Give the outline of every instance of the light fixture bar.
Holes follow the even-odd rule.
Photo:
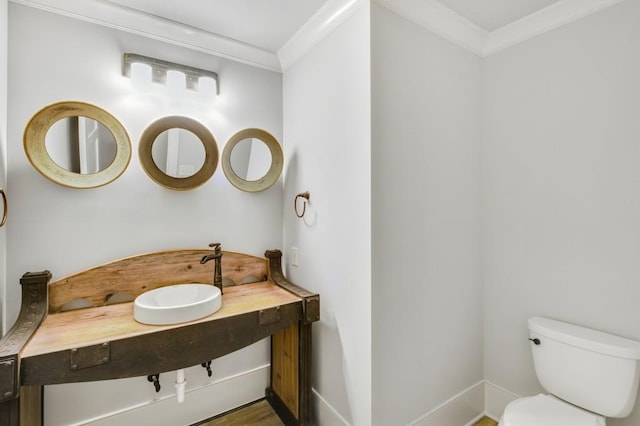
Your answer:
[[[152,80],[157,83],[166,84],[167,76],[167,71],[173,70],[181,72],[185,74],[186,86],[188,89],[197,90],[200,77],[205,77],[212,78],[216,83],[216,94],[220,94],[218,75],[216,72],[201,69],[141,55],[132,53],[123,53],[122,75],[131,78],[131,65],[134,63],[142,63],[150,66],[152,70]]]

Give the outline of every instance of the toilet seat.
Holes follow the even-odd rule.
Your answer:
[[[522,398],[516,400],[510,403],[506,408],[499,426],[605,426],[605,421],[604,417],[598,415],[584,410],[551,396],[540,394],[535,396]]]

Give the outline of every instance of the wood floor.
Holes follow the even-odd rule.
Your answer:
[[[247,426],[256,425],[265,426],[284,426],[269,404],[264,399],[257,402],[235,410],[215,418],[197,424],[192,426]]]
[[[197,424],[192,426],[283,426],[283,424],[267,402],[262,400],[230,412],[218,417]],[[497,426],[497,422],[485,417],[475,424],[475,426]]]
[[[487,417],[485,417],[475,424],[475,426],[497,426],[497,422]]]

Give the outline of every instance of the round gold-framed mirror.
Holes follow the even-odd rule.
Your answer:
[[[139,147],[139,154],[141,165],[149,177],[158,184],[166,188],[176,190],[189,190],[197,187],[208,181],[215,171],[218,163],[219,153],[215,138],[205,126],[192,118],[181,116],[167,116],[157,120],[147,127],[141,135]]]
[[[72,188],[85,189],[103,186],[117,179],[126,169],[130,161],[132,148],[129,137],[123,125],[110,113],[94,105],[77,101],[69,101],[55,103],[45,107],[36,113],[27,124],[24,133],[24,149],[28,159],[35,169],[48,179],[58,184]]]
[[[283,150],[274,136],[264,130],[255,128],[248,128],[238,132],[229,139],[224,148],[222,158],[222,165],[224,173],[231,184],[242,191],[251,192],[257,192],[265,190],[272,186],[279,178],[283,168]]]

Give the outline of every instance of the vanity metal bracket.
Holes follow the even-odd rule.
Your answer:
[[[270,275],[274,282],[279,286],[299,297],[303,299],[302,310],[303,308],[303,324],[310,324],[320,319],[320,297],[317,293],[313,293],[287,280],[282,271],[281,264],[282,252],[279,250],[267,250],[264,255],[268,259],[269,271]]]
[[[20,280],[22,288],[22,299],[20,312],[18,318],[12,327],[0,341],[0,403],[20,397],[20,361],[19,354],[35,332],[47,313],[48,301],[48,284],[52,274],[48,271],[25,273]],[[0,405],[0,418],[3,411],[2,403]]]
[[[77,370],[107,364],[110,360],[110,347],[108,342],[104,343],[80,348],[72,348],[70,351],[70,369],[74,371]]]
[[[316,294],[316,295],[304,297],[303,309],[304,323],[308,324],[320,320],[320,296]]]
[[[263,326],[279,322],[281,318],[280,313],[280,307],[278,307],[262,310],[259,311],[259,325]]]
[[[16,379],[17,375],[16,369],[17,361],[16,357],[7,359],[0,360],[0,401],[11,399],[17,397],[17,383]]]

